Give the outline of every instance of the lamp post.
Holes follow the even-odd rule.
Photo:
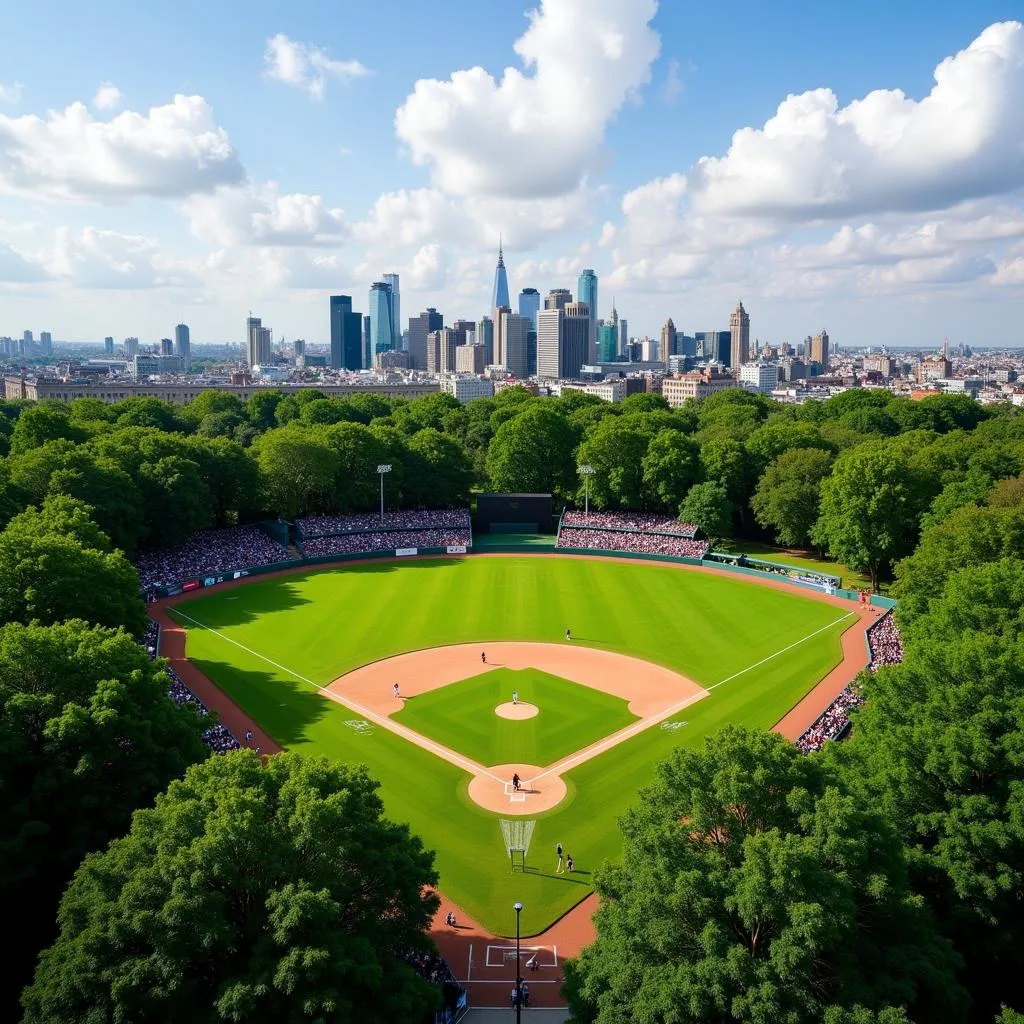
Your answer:
[[[392,468],[391,464],[381,464],[377,466],[376,472],[380,475],[380,521],[382,525],[384,521],[384,476],[391,472]]]
[[[521,1018],[521,998],[522,992],[520,968],[520,916],[523,906],[521,902],[515,902],[514,907],[516,914],[516,996],[515,1003],[517,1024],[520,1024]]]
[[[589,477],[594,474],[595,470],[590,464],[584,464],[579,467],[579,473],[584,474],[585,486],[585,518],[589,522]]]

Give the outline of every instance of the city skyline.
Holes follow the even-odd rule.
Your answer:
[[[373,10],[353,9],[340,25],[326,0],[313,0],[295,13],[255,0],[244,22],[185,0],[173,10],[128,10],[122,0],[105,0],[65,38],[51,38],[65,4],[44,0],[10,11],[0,83],[0,334],[18,338],[28,326],[66,341],[135,336],[158,342],[176,322],[189,322],[195,343],[238,339],[247,309],[258,308],[283,336],[328,341],[325,299],[331,295],[366,296],[372,283],[401,275],[392,316],[398,330],[429,305],[474,320],[487,312],[500,240],[512,298],[524,287],[578,289],[579,274],[591,267],[602,284],[593,318],[608,319],[612,294],[636,336],[658,337],[663,322],[718,325],[739,294],[757,311],[757,338],[792,343],[823,322],[843,344],[1023,344],[1024,226],[1020,109],[1024,109],[1024,32],[1018,4],[995,0],[922,13],[872,0],[853,11],[826,10],[800,0],[784,13],[742,0],[729,13],[645,0],[522,0],[484,11],[467,0],[440,0],[428,11],[408,10],[394,34],[375,33]],[[153,38],[175,47],[175,62],[151,60]],[[116,44],[103,25],[119,23]]]

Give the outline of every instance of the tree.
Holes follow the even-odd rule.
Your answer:
[[[924,531],[916,551],[896,565],[896,580],[892,594],[899,600],[901,622],[908,626],[919,616],[925,613],[932,598],[941,594],[950,575],[958,569],[998,560],[1024,550],[1024,507],[998,508],[981,508],[971,505],[954,511],[948,518]]]
[[[820,516],[811,533],[811,539],[836,559],[857,570],[866,570],[877,593],[882,576],[889,572],[893,562],[911,551],[917,538],[919,520],[930,499],[930,483],[914,470],[908,458],[894,444],[878,441],[866,443],[840,455],[830,475],[822,484]]]
[[[152,802],[157,793],[189,765],[210,755],[200,736],[211,723],[189,707],[167,700],[167,674],[125,633],[72,621],[52,626],[9,624],[0,628],[0,748],[4,783],[0,788],[0,893],[4,905],[32,908],[19,923],[19,942],[8,947],[0,990],[2,1002],[13,1001],[29,979],[38,949],[52,941],[58,898],[84,855],[127,831],[133,810]]]
[[[588,485],[581,479],[576,497],[578,503],[582,501],[585,487],[589,487],[590,500],[600,509],[612,508],[635,509],[644,507],[644,481],[643,462],[648,450],[649,436],[623,417],[609,416],[601,421],[580,446],[577,455],[578,465],[589,464],[595,470]]]
[[[752,481],[751,467],[747,453],[742,443],[728,437],[715,437],[708,439],[701,439],[701,462],[705,479],[720,483],[725,489],[730,501],[741,511],[746,502]]]
[[[472,468],[463,450],[454,440],[435,429],[427,427],[419,431],[409,439],[408,448],[413,464],[420,470],[414,475],[407,463],[405,478],[405,493],[409,502],[418,505],[438,505],[443,507],[466,506],[469,502],[469,493],[472,482]]]
[[[283,393],[277,389],[261,389],[253,392],[246,403],[246,413],[251,424],[261,433],[277,425],[276,413],[277,407],[283,398]]]
[[[0,621],[53,623],[79,618],[94,624],[126,629],[140,637],[145,629],[145,611],[139,596],[140,588],[137,570],[119,551],[110,551],[110,541],[91,520],[89,506],[63,495],[48,498],[40,509],[32,507],[14,517],[0,535]]]
[[[810,533],[818,518],[822,482],[831,472],[832,458],[830,452],[815,448],[797,448],[786,451],[768,465],[751,500],[751,505],[757,521],[761,526],[773,529],[778,542],[783,545],[806,546],[810,540]]]
[[[302,410],[306,404],[327,398],[322,392],[312,388],[302,388],[291,392],[276,403],[275,414],[276,423],[281,426],[285,425],[300,417]]]
[[[253,444],[252,450],[261,475],[261,496],[267,511],[280,514],[290,519],[307,513],[331,511],[339,462],[337,453],[321,440],[305,431],[292,428],[268,431]]]
[[[691,488],[698,481],[700,473],[699,447],[692,439],[675,429],[665,429],[656,434],[650,442],[642,462],[643,484],[647,502],[665,511],[675,513]]]
[[[213,517],[217,525],[224,525],[228,522],[230,513],[244,513],[257,507],[259,500],[259,473],[254,462],[239,444],[226,438],[210,438],[194,437],[186,440],[189,458],[197,464],[201,480],[210,496]]]
[[[543,493],[552,492],[564,497],[575,493],[578,485],[574,453],[576,438],[562,415],[549,406],[529,404],[521,413],[497,428],[488,450],[486,466],[492,485],[498,491]]]
[[[658,411],[671,412],[670,407],[667,400],[661,395],[649,392],[640,392],[628,396],[619,403],[621,415],[628,415],[638,413],[649,413]]]
[[[213,526],[213,499],[201,475],[198,462],[177,455],[173,455],[140,465],[138,480],[150,525],[148,540],[152,544],[162,546],[175,546],[193,532]]]
[[[718,540],[731,535],[734,509],[723,486],[715,481],[708,481],[692,486],[679,508],[679,521],[698,526],[713,545]]]
[[[188,430],[191,425],[185,417],[181,416],[173,406],[155,397],[143,396],[133,396],[114,405],[117,414],[116,425],[120,427],[149,427],[168,433]]]
[[[54,401],[45,401],[24,409],[14,424],[10,440],[10,454],[16,455],[33,450],[49,441],[64,439],[77,444],[85,440],[88,435],[72,421],[69,407],[65,403]]]
[[[663,1021],[818,1022],[830,1006],[833,1019],[856,1021],[855,1006],[872,1011],[904,1006],[924,1020],[960,1021],[966,1018],[966,1000],[955,980],[956,957],[937,933],[931,916],[910,889],[901,846],[888,823],[868,805],[839,789],[817,759],[805,757],[779,735],[729,727],[706,741],[702,749],[679,748],[658,767],[654,784],[641,792],[639,803],[621,819],[624,844],[623,862],[601,868],[594,876],[601,903],[596,915],[597,940],[566,968],[566,989],[574,1022]]]
[[[817,427],[809,423],[774,420],[766,423],[753,432],[746,440],[745,445],[752,474],[757,477],[761,476],[769,464],[786,452],[795,449],[817,449],[835,453],[835,448],[827,442],[823,440]]]
[[[324,441],[338,456],[335,496],[336,507],[342,512],[366,511],[376,507],[379,491],[379,480],[376,470],[377,465],[388,461],[388,452],[383,442],[364,424],[353,422],[340,422],[323,429],[320,435]]]
[[[988,496],[988,504],[993,507],[1016,507],[1024,504],[1024,474],[999,481],[992,489]]]
[[[24,996],[27,1024],[59,1019],[70,1022],[100,1019],[279,1022],[316,1020],[368,1024],[417,1020],[437,1006],[437,993],[400,958],[401,951],[429,948],[426,930],[439,900],[425,888],[437,882],[432,855],[405,827],[385,820],[375,784],[362,769],[284,753],[263,764],[252,751],[238,751],[193,767],[148,809],[136,812],[130,833],[84,861],[60,905],[60,937],[41,957],[35,980]],[[73,969],[84,957],[92,965],[88,973]]]
[[[197,425],[208,417],[229,415],[240,420],[246,417],[247,407],[239,398],[231,394],[213,389],[208,389],[203,391],[182,409],[183,415]]]

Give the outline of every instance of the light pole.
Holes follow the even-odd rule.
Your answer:
[[[380,476],[380,519],[382,526],[384,521],[384,476],[391,472],[392,468],[391,464],[378,464],[376,471]]]
[[[585,518],[589,522],[589,477],[595,473],[594,468],[588,464],[579,465],[579,473],[584,474],[585,486]]]
[[[515,902],[514,907],[516,914],[516,963],[517,967],[516,980],[516,996],[515,1003],[517,1024],[520,1024],[521,1018],[521,1012],[522,992],[520,968],[520,916],[523,906],[521,902]]]

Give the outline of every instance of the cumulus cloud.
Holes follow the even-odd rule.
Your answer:
[[[217,188],[213,193],[192,196],[183,205],[193,235],[202,241],[221,246],[244,245],[283,246],[331,246],[340,244],[348,237],[349,229],[342,210],[328,208],[321,196],[298,193],[281,195],[277,183],[269,182],[261,186],[249,185]]]
[[[460,196],[552,197],[575,189],[597,162],[607,124],[625,102],[650,80],[650,66],[659,54],[660,40],[649,24],[657,8],[656,0],[542,0],[539,8],[531,13],[529,29],[513,45],[525,69],[506,68],[499,82],[480,66],[454,72],[448,80],[420,79],[395,116],[396,131],[417,164],[431,166],[435,185],[448,194]]]
[[[410,283],[413,290],[424,291],[436,291],[444,288],[447,268],[444,250],[437,242],[421,247],[413,257],[409,270]]]
[[[25,86],[19,82],[14,82],[9,84],[0,83],[0,103],[14,105],[19,103],[24,92]]]
[[[315,100],[323,99],[328,78],[344,81],[367,75],[369,70],[357,60],[332,60],[325,49],[308,43],[298,42],[281,33],[267,39],[264,54],[264,72],[267,78],[303,89]]]
[[[92,101],[92,105],[95,109],[104,111],[116,109],[122,106],[124,98],[119,88],[111,82],[104,82],[98,89]]]
[[[935,84],[928,96],[917,102],[898,90],[877,90],[841,108],[831,89],[819,89],[786,98],[762,129],[744,128],[735,134],[726,156],[703,158],[689,175],[690,202],[695,212],[776,218],[788,221],[840,217],[889,211],[940,210],[965,199],[1002,194],[1024,184],[1024,23],[1008,22],[989,26],[965,49],[941,62],[935,70]]]
[[[33,283],[44,280],[49,276],[38,263],[4,243],[0,241],[0,283],[15,284]]]
[[[14,118],[0,115],[0,192],[38,199],[76,203],[121,202],[136,196],[180,197],[244,179],[243,169],[224,129],[215,124],[211,108],[202,97],[177,95],[171,103],[150,109],[146,115],[128,110],[107,121],[95,119],[83,103],[76,102],[62,111],[50,111],[45,118],[30,115]]]

